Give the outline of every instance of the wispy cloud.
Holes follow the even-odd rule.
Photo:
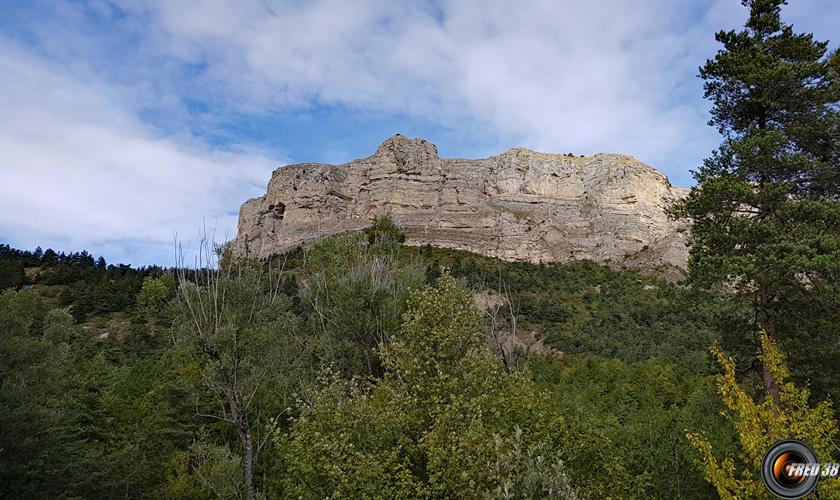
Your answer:
[[[544,150],[617,151],[633,154],[667,169],[686,171],[685,160],[707,153],[714,132],[707,129],[699,82],[694,79],[698,64],[714,50],[707,14],[715,12],[704,2],[590,0],[586,2],[535,1],[515,6],[503,1],[388,2],[383,0],[290,2],[277,3],[206,0],[188,3],[150,0],[121,2],[122,9],[147,21],[145,42],[156,52],[202,68],[198,80],[208,99],[249,113],[268,108],[292,108],[316,104],[337,105],[424,117],[448,125],[459,122],[489,127],[503,143],[517,143]]]
[[[0,231],[3,237],[30,248],[37,245],[79,249],[84,248],[116,258],[141,263],[174,264],[173,233],[180,232],[182,238],[195,237],[204,217],[210,225],[235,232],[236,218],[234,211],[243,200],[263,190],[267,174],[276,165],[255,151],[212,148],[193,136],[162,136],[157,130],[139,121],[109,88],[97,87],[95,80],[78,81],[50,63],[6,42],[0,42],[0,75],[0,114],[6,118],[0,122]]]
[[[152,51],[202,68],[198,80],[210,100],[246,111],[325,104],[412,115],[450,126],[454,123],[487,126],[504,143],[518,143],[545,150],[616,151],[637,155],[687,183],[687,168],[697,167],[717,138],[706,126],[706,105],[701,99],[701,83],[696,79],[697,67],[716,50],[713,31],[741,26],[747,13],[737,0],[642,0],[631,2],[615,0],[562,1],[538,0],[515,4],[502,0],[417,2],[317,0],[308,2],[125,0],[118,3],[129,15],[146,20],[144,39]],[[800,0],[790,14],[796,21],[827,18],[825,10],[840,11],[830,0]],[[823,21],[813,25],[829,29]]]
[[[284,155],[302,161],[368,153],[352,149],[355,128],[392,121],[429,124],[448,137],[481,136],[487,154],[518,144],[546,151],[585,153],[608,151],[634,155],[664,171],[679,185],[691,184],[688,170],[697,167],[720,139],[706,124],[708,114],[696,68],[717,50],[714,31],[742,26],[747,12],[738,0],[584,0],[574,1],[434,0],[426,1],[352,0],[273,1],[257,0],[35,0],[10,7],[0,29],[7,34],[0,45],[0,114],[0,236],[24,245],[64,243],[138,261],[149,259],[165,263],[172,231],[193,232],[204,216],[232,229],[238,204],[263,189],[271,169]],[[267,127],[293,114],[335,109],[355,118],[351,127],[323,127],[324,141],[302,149],[292,134],[253,133],[253,124],[267,116]],[[818,39],[840,38],[840,3],[833,0],[797,0],[785,9],[785,18],[800,30],[814,31]],[[461,153],[456,139],[453,150],[441,149],[447,156]]]

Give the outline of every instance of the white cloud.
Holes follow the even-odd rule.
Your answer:
[[[0,237],[23,245],[64,245],[147,262],[171,262],[167,252],[173,229],[190,235],[203,216],[235,232],[235,211],[243,200],[263,191],[272,163],[263,151],[222,149],[207,144],[198,132],[165,137],[159,130],[210,130],[223,136],[240,118],[333,105],[362,117],[360,123],[397,116],[438,125],[455,136],[487,131],[498,149],[518,145],[546,151],[589,153],[608,151],[632,154],[666,172],[679,185],[691,184],[689,174],[720,140],[706,124],[708,115],[696,69],[717,50],[714,31],[741,27],[747,13],[737,0],[532,0],[516,3],[503,0],[454,0],[396,2],[389,0],[90,0],[86,2],[42,2],[29,27],[33,53],[0,40],[0,206]],[[835,20],[840,13],[840,3],[833,0],[797,0],[784,10],[786,20],[821,39],[840,37]],[[321,157],[343,158],[347,154],[327,143]],[[210,108],[200,114],[184,105],[190,98]],[[276,149],[293,149],[278,136]]]
[[[152,51],[205,67],[200,86],[222,103],[250,112],[268,108],[304,106],[313,103],[397,113],[435,121],[449,128],[480,126],[496,132],[499,145],[524,145],[544,150],[585,152],[612,151],[633,154],[661,168],[683,184],[690,183],[687,170],[698,166],[719,139],[707,125],[707,104],[702,101],[702,87],[696,76],[698,67],[717,50],[712,34],[720,28],[738,28],[746,20],[746,11],[737,0],[634,0],[535,0],[514,3],[504,0],[418,2],[319,0],[305,2],[248,0],[123,0],[119,3],[131,14],[147,20],[144,39]],[[799,0],[784,14],[795,21],[826,29],[824,10],[838,10],[833,0]]]
[[[177,231],[184,240],[195,237],[204,219],[222,233],[227,230],[235,233],[236,217],[233,213],[242,201],[263,191],[268,174],[275,165],[257,152],[219,150],[193,137],[161,137],[157,131],[141,123],[121,102],[114,89],[99,86],[95,78],[79,79],[71,77],[50,63],[0,40],[0,113],[4,118],[0,123],[0,229],[3,237],[22,247],[53,246],[69,249],[86,249],[108,257],[140,263],[174,264],[173,235]]]
[[[266,108],[294,108],[312,103],[404,114],[438,122],[448,127],[481,125],[497,133],[499,145],[525,145],[544,150],[585,152],[612,151],[634,154],[687,181],[687,167],[694,167],[715,142],[714,131],[708,130],[700,83],[695,80],[698,65],[714,51],[713,30],[704,20],[705,2],[587,0],[577,2],[549,0],[522,2],[445,0],[434,9],[422,2],[320,0],[309,2],[126,0],[121,5],[133,15],[147,19],[144,42],[156,52],[204,67],[200,87],[219,102],[251,113]],[[690,19],[688,5],[697,11],[697,19]]]

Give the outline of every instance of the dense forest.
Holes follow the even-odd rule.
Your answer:
[[[518,496],[552,486],[585,497],[706,497],[712,491],[700,473],[669,475],[674,468],[694,469],[695,452],[682,431],[687,428],[712,436],[720,450],[735,449],[736,435],[721,415],[707,350],[734,313],[725,299],[659,278],[588,263],[541,265],[503,262],[463,252],[426,247],[405,247],[390,236],[399,232],[384,219],[371,234],[330,239],[263,264],[225,262],[216,270],[160,270],[98,265],[86,254],[54,257],[3,248],[4,268],[23,266],[24,276],[0,295],[0,316],[5,326],[2,339],[3,495],[13,499],[25,496],[197,498],[246,496],[240,467],[243,449],[226,391],[236,390],[251,433],[255,490],[267,496]],[[108,296],[129,297],[91,311],[86,297]],[[216,293],[224,295],[221,312],[206,309]],[[83,289],[80,301],[67,300]]]
[[[838,427],[833,405],[840,393],[840,55],[780,21],[782,0],[752,0],[746,28],[716,34],[723,48],[700,69],[715,125],[726,139],[695,174],[697,186],[670,210],[673,217],[692,219],[690,263],[684,276],[615,268],[588,262],[557,264],[506,262],[456,250],[410,246],[390,217],[375,218],[366,232],[329,238],[263,262],[235,258],[223,247],[205,241],[197,267],[138,268],[110,264],[85,252],[69,254],[0,246],[0,498],[663,498],[770,498],[758,475],[762,454],[779,438],[807,441],[823,462],[840,462]],[[820,481],[819,498],[840,498],[840,480]]]
[[[245,442],[250,442],[254,494],[269,497],[542,497],[551,491],[569,498],[707,498],[715,492],[695,463],[701,456],[686,437],[686,431],[704,435],[721,457],[739,455],[737,425],[720,414],[725,407],[716,388],[721,369],[708,352],[714,341],[738,356],[738,382],[757,396],[761,386],[749,316],[726,295],[648,274],[587,263],[541,265],[505,262],[459,251],[400,245],[399,229],[383,218],[366,234],[332,238],[265,263],[235,262],[224,256],[214,269],[139,269],[97,264],[85,253],[66,256],[3,249],[2,266],[25,272],[0,295],[2,383],[2,495],[11,499],[30,496],[197,498],[249,496],[242,469]],[[799,369],[793,379],[802,384],[837,379]],[[838,394],[840,384],[821,384],[819,399]],[[121,297],[90,310],[88,297],[111,297]]]

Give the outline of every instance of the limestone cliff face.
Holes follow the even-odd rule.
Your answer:
[[[685,225],[668,219],[664,207],[685,195],[687,190],[672,186],[663,174],[627,155],[599,154],[588,157],[570,157],[515,148],[497,156],[476,160],[439,158],[436,146],[421,138],[411,139],[398,135],[385,141],[372,156],[342,165],[310,164],[291,165],[275,169],[265,195],[248,201],[241,206],[238,234],[231,247],[236,255],[265,258],[330,235],[360,230],[369,226],[374,215],[389,215],[405,231],[408,244],[455,248],[509,260],[556,262],[585,259],[621,266],[648,268],[663,264],[684,267],[687,257]]]

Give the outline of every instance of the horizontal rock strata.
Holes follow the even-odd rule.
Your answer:
[[[496,156],[476,160],[439,158],[436,146],[421,138],[411,139],[398,135],[386,140],[372,156],[341,165],[295,164],[275,169],[266,194],[241,205],[238,234],[231,246],[235,255],[264,258],[279,254],[324,237],[365,229],[375,215],[389,215],[406,233],[407,243],[461,249],[507,260],[524,260],[534,262],[563,262],[573,260],[589,260],[619,266],[650,268],[662,265],[684,267],[687,259],[686,224],[669,220],[664,208],[686,195],[687,190],[672,186],[661,172],[629,156],[614,154],[574,157],[515,148]]]

